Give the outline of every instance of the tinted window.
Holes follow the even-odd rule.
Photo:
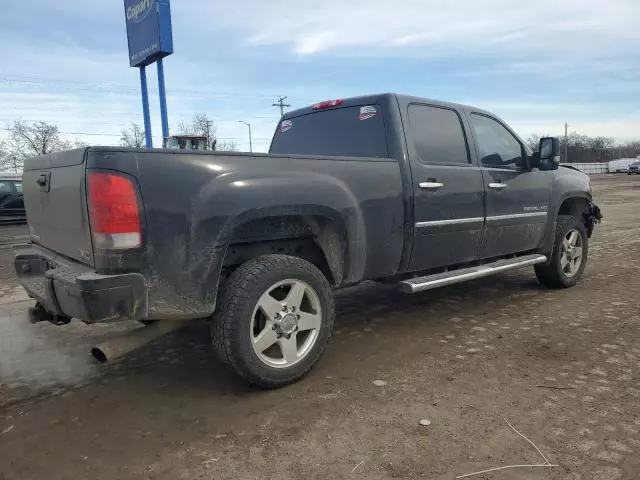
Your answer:
[[[475,114],[471,114],[471,123],[482,165],[488,167],[492,167],[516,169],[521,169],[525,167],[523,155],[522,146],[518,140],[503,126],[498,122],[488,117]]]
[[[18,181],[14,182],[15,191],[22,193],[22,182]]]
[[[384,158],[389,157],[382,111],[380,106],[375,105],[341,108],[334,108],[284,120],[278,126],[271,146],[270,153],[277,154],[293,154],[339,156],[376,157]]]
[[[420,105],[409,105],[409,114],[411,134],[416,152],[423,162],[434,163],[468,164],[469,160],[467,146],[460,118],[455,111],[442,108]]]
[[[12,191],[11,187],[10,182],[6,181],[0,181],[0,193],[7,193]]]

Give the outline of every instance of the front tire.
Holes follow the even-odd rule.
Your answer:
[[[217,309],[212,321],[211,332],[212,342],[219,357],[239,375],[251,384],[263,388],[278,388],[294,382],[304,376],[320,359],[331,335],[335,316],[333,294],[329,283],[323,273],[312,264],[300,258],[282,255],[267,255],[247,262],[236,269],[226,281],[219,296]]]
[[[542,284],[550,288],[566,288],[574,286],[580,279],[586,266],[588,251],[588,236],[581,218],[572,216],[559,216],[556,227],[553,253],[549,265],[535,267],[536,276]]]

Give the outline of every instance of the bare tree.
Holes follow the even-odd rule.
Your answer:
[[[59,146],[60,148],[56,150],[67,150],[74,149],[85,148],[89,146],[89,144],[76,138],[77,139],[70,140],[68,139],[60,140]]]
[[[533,151],[538,151],[539,147],[540,138],[542,138],[542,136],[538,134],[530,134],[525,141],[528,147]]]
[[[232,141],[217,141],[216,143],[215,150],[217,151],[238,152],[239,148],[236,142]]]
[[[16,170],[14,167],[12,159],[9,154],[7,145],[6,140],[0,139],[0,172],[12,169]]]
[[[20,120],[16,120],[9,128],[10,136],[6,146],[6,152],[3,158],[3,163],[4,167],[12,168],[16,173],[23,168],[24,161],[28,158],[68,149],[85,147],[87,144],[77,139],[72,140],[61,138],[59,130],[56,125],[47,123],[42,121],[30,123]]]
[[[205,136],[207,139],[207,145],[213,150],[219,150],[220,145],[216,138],[216,128],[213,121],[209,119],[207,113],[194,113],[191,123],[180,122],[177,129],[180,135],[192,135]]]
[[[51,153],[56,150],[60,143],[59,130],[56,125],[46,123],[41,121],[29,124],[21,120],[16,120],[10,128],[11,136],[11,150],[20,157],[24,158]]]
[[[122,129],[120,142],[122,146],[136,148],[143,148],[145,145],[145,133],[143,128],[139,125],[135,123],[131,123],[130,127],[126,129]]]
[[[591,149],[595,150],[597,156],[595,160],[602,162],[612,160],[611,156],[609,153],[615,144],[615,139],[609,137],[599,136],[590,139],[590,145]]]

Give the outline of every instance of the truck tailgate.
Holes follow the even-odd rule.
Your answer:
[[[31,241],[62,255],[93,266],[93,252],[86,200],[85,173],[85,148],[41,156],[26,161],[23,176],[24,200]]]

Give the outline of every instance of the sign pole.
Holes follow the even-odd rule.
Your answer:
[[[146,148],[150,149],[153,148],[153,143],[152,136],[150,115],[148,93],[146,73],[145,66],[139,67],[140,73],[141,90],[144,122],[145,132]]]
[[[168,114],[167,110],[166,93],[165,84],[163,63],[163,59],[159,58],[157,62],[158,85],[159,89],[160,109],[162,130],[163,142],[163,148],[165,140],[169,137]]]
[[[161,121],[163,141],[161,146],[165,146],[165,140],[169,135],[169,131],[163,62],[163,58],[173,53],[173,41],[171,19],[170,0],[124,0],[124,11],[125,15],[130,66],[139,68],[145,133],[146,148],[153,149],[146,70],[147,66],[157,61],[157,69],[159,90]]]

